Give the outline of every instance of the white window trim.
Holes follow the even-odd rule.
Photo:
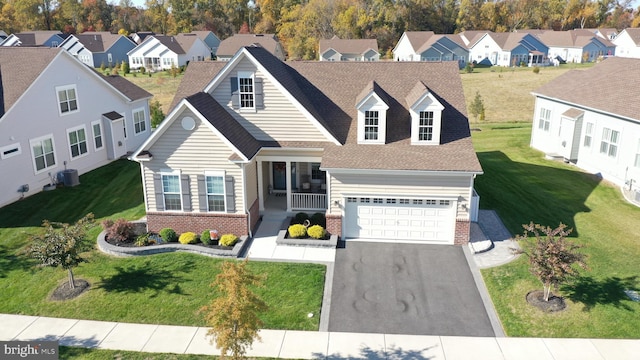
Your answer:
[[[137,108],[132,110],[133,126],[134,132],[134,136],[138,136],[147,133],[149,126],[149,124],[147,120],[147,115],[146,111],[144,107],[140,107],[142,108]],[[144,131],[136,132],[136,123],[135,114],[140,112],[144,113],[143,114],[143,122],[145,127]]]
[[[238,103],[240,111],[245,110],[249,110],[254,111],[256,110],[255,77],[255,73],[248,71],[237,71],[238,91]],[[250,78],[252,82],[252,97],[253,107],[246,107],[242,106],[242,94],[240,80],[243,78]],[[248,92],[245,94],[249,94]]]
[[[32,139],[29,140],[30,147],[31,151],[31,156],[34,172],[36,174],[44,173],[52,169],[57,167],[58,163],[56,152],[55,141],[52,133],[47,135]],[[33,152],[33,145],[36,143],[41,143],[41,141],[50,139],[52,143],[52,146],[55,163],[54,165],[38,170],[37,169],[35,158],[35,154]]]
[[[163,209],[170,212],[184,212],[184,206],[182,196],[182,187],[181,174],[180,170],[163,169],[160,173],[160,177],[162,189]],[[166,176],[178,176],[178,190],[177,194],[180,200],[180,210],[171,209],[167,209],[165,195],[164,186],[163,177]],[[167,193],[173,195],[177,193]]]
[[[385,104],[375,93],[371,93],[367,98],[362,101],[360,106],[358,106],[358,144],[386,144],[386,125],[388,105]],[[365,139],[365,111],[378,111],[378,139],[375,140]]]
[[[105,147],[105,140],[104,133],[102,125],[102,123],[99,119],[95,121],[91,122],[92,144],[93,142],[94,151],[100,151],[104,149]],[[99,126],[102,145],[101,147],[96,147],[95,141],[96,135],[94,130],[94,126],[97,124]]]
[[[22,154],[20,142],[9,145],[5,146],[1,148],[0,149],[0,159],[7,159],[12,157],[17,156]],[[8,154],[5,154],[6,151],[10,151],[16,149],[18,150],[12,152]]]
[[[607,127],[603,127],[601,132],[602,136],[600,138],[600,147],[598,150],[600,155],[607,158],[613,159],[617,159],[620,152],[620,146],[621,142],[620,139],[622,135],[620,131],[616,129]],[[615,143],[611,141],[611,136],[613,132],[617,132],[617,140]],[[610,155],[611,144],[616,147],[616,151],[615,156]],[[607,142],[607,151],[602,153],[602,143]],[[605,141],[604,136],[605,130],[609,130],[609,136]]]
[[[541,130],[545,132],[549,132],[551,127],[550,125],[551,119],[551,110],[543,107],[541,107],[540,110],[538,118],[538,129]]]
[[[593,144],[593,130],[595,126],[595,124],[591,122],[586,122],[585,125],[585,133],[583,139],[583,147],[587,148],[591,148]],[[586,143],[586,139],[589,138],[589,142],[588,146]]]
[[[227,205],[226,182],[226,175],[224,170],[210,170],[204,172],[205,180],[205,187],[206,195],[207,211],[214,213],[226,213],[227,209]],[[208,191],[207,182],[207,176],[222,177],[223,184],[222,185],[223,192],[222,193],[224,204],[224,209],[220,211],[210,209],[209,206],[208,196],[210,195]],[[219,194],[211,194],[214,195],[221,195]]]
[[[88,143],[89,139],[87,135],[87,133],[85,125],[82,125],[66,129],[66,136],[68,148],[69,153],[70,161],[73,161],[79,159],[88,155],[89,153],[89,147]],[[87,151],[84,153],[74,157],[72,153],[70,140],[68,135],[72,132],[76,132],[81,129],[84,130],[85,137],[86,149]]]
[[[57,108],[60,116],[64,116],[72,114],[77,112],[80,110],[79,101],[79,94],[77,88],[78,87],[75,84],[71,85],[59,86],[55,87],[55,90],[57,102]],[[70,89],[73,89],[75,93],[76,109],[74,110],[70,110],[66,112],[63,113],[61,108],[60,105],[61,101],[59,97],[59,92],[64,90],[65,91]]]
[[[428,93],[410,109],[411,121],[411,145],[439,145],[440,143],[442,118],[442,113],[445,107],[430,93]],[[420,113],[424,111],[429,112],[429,111],[433,112],[433,135],[432,140],[419,140]]]

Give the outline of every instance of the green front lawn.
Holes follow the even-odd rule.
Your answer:
[[[79,177],[81,186],[40,193],[0,209],[0,313],[6,313],[128,322],[198,326],[204,326],[203,317],[197,310],[209,302],[215,294],[209,286],[219,271],[220,259],[184,253],[167,253],[145,257],[115,258],[94,250],[86,254],[90,261],[73,270],[76,277],[88,280],[91,284],[91,290],[76,299],[63,302],[48,301],[47,296],[57,285],[66,280],[66,270],[49,268],[39,268],[22,253],[28,242],[29,235],[37,231],[43,219],[66,222],[74,222],[88,212],[93,212],[97,218],[109,217],[135,219],[144,215],[139,165],[121,160]],[[265,287],[256,291],[269,304],[270,310],[262,316],[266,328],[277,329],[318,330],[323,293],[325,266],[313,264],[294,264],[252,261],[249,265],[255,272],[266,276]],[[97,225],[90,233],[90,239],[95,239],[101,228]],[[309,312],[316,314],[313,318],[306,317]]]
[[[479,126],[482,131],[473,132],[473,141],[485,173],[476,179],[476,188],[481,198],[481,208],[496,210],[512,234],[522,233],[521,225],[532,221],[554,227],[562,222],[575,229],[570,239],[586,246],[583,250],[588,256],[589,271],[584,271],[580,279],[562,288],[560,293],[569,300],[568,310],[555,314],[545,314],[526,303],[525,296],[528,291],[542,288],[540,283],[529,273],[527,259],[523,257],[510,264],[482,271],[484,278],[505,330],[509,336],[640,338],[640,303],[631,302],[622,290],[629,289],[640,290],[640,231],[638,227],[640,209],[625,202],[617,188],[572,166],[557,162],[545,160],[543,154],[529,147],[531,124],[487,124]]]

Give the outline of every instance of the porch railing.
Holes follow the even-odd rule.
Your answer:
[[[292,210],[327,210],[327,194],[309,193],[292,193],[291,196],[292,196],[291,203]]]

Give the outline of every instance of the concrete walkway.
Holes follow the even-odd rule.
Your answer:
[[[254,343],[247,355],[253,357],[305,359],[403,359],[464,360],[468,359],[509,360],[625,360],[637,359],[640,352],[640,340],[569,339],[507,338],[432,336],[323,332],[272,330],[261,330],[262,341]],[[0,314],[0,341],[59,341],[59,345],[103,349],[139,351],[157,353],[220,355],[218,350],[209,341],[206,328],[198,327],[135,324]]]

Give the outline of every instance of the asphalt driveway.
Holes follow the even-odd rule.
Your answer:
[[[329,331],[399,334],[457,336],[495,336],[494,332],[461,247],[457,246],[378,243],[347,241],[345,247],[338,249],[336,253],[329,320]]]

